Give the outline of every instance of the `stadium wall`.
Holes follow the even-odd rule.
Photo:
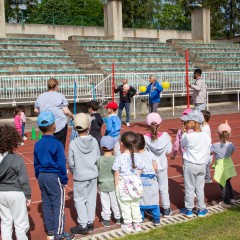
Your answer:
[[[68,40],[69,36],[73,36],[94,37],[92,36],[101,37],[105,37],[105,32],[103,27],[87,27],[73,26],[57,25],[31,24],[12,24],[6,23],[6,32],[8,36],[19,34],[34,35],[55,35],[56,40]],[[132,38],[159,39],[160,42],[166,42],[167,39],[192,39],[192,35],[191,31],[164,30],[148,29],[139,29],[123,28],[123,38]]]

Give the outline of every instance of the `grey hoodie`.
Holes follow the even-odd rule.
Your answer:
[[[84,136],[75,138],[75,139],[70,142],[68,157],[68,165],[70,170],[73,174],[73,180],[76,181],[85,181],[93,179],[98,177],[97,159],[100,157],[100,153],[99,146],[97,140],[90,135],[86,136]]]
[[[29,183],[29,181],[26,169],[23,159],[19,156],[18,155],[9,153],[3,159],[0,164],[0,191],[22,191],[27,199],[31,199],[31,189]]]
[[[152,141],[150,137],[146,135],[144,136],[146,143],[146,148],[147,150],[152,152],[155,155],[158,167],[158,171],[159,169],[160,171],[165,169],[169,166],[168,165],[166,154],[167,154],[171,153],[172,149],[172,145],[170,136],[165,132],[161,133],[163,134],[157,139],[158,140]]]

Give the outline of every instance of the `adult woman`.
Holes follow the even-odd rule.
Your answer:
[[[67,117],[74,118],[74,116],[71,112],[68,107],[68,102],[63,94],[59,93],[58,90],[58,80],[54,79],[55,78],[50,78],[48,81],[48,92],[45,92],[40,95],[37,99],[35,103],[35,107],[34,112],[37,114],[44,111],[50,111],[54,114],[56,122],[56,129],[54,135],[57,139],[63,143],[65,149],[66,138],[67,134]]]

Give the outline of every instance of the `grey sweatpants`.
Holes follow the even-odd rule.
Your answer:
[[[161,195],[162,205],[163,209],[169,209],[170,207],[169,193],[168,182],[168,168],[167,168],[163,170],[159,170],[159,172],[157,174],[158,183],[159,187],[160,195]]]
[[[11,191],[7,191],[9,192],[0,192],[0,207],[1,229],[1,234],[2,240],[12,240],[13,224],[14,224],[17,239],[22,240],[28,240],[28,238],[26,234],[29,228],[29,222],[26,204],[26,199],[23,192]]]
[[[96,204],[97,188],[97,178],[91,180],[80,182],[73,181],[73,185],[74,201],[76,210],[78,215],[77,222],[83,226],[85,226],[89,223],[93,223],[95,219]]]
[[[204,164],[199,165],[184,161],[184,177],[185,197],[185,208],[191,211],[194,207],[194,192],[196,193],[197,203],[197,207],[200,211],[206,208],[206,206],[204,202],[204,187],[205,183],[206,165]]]

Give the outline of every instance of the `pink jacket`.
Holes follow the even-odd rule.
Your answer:
[[[22,127],[21,118],[19,115],[16,115],[14,119],[14,123],[17,131],[21,136],[22,131]]]

